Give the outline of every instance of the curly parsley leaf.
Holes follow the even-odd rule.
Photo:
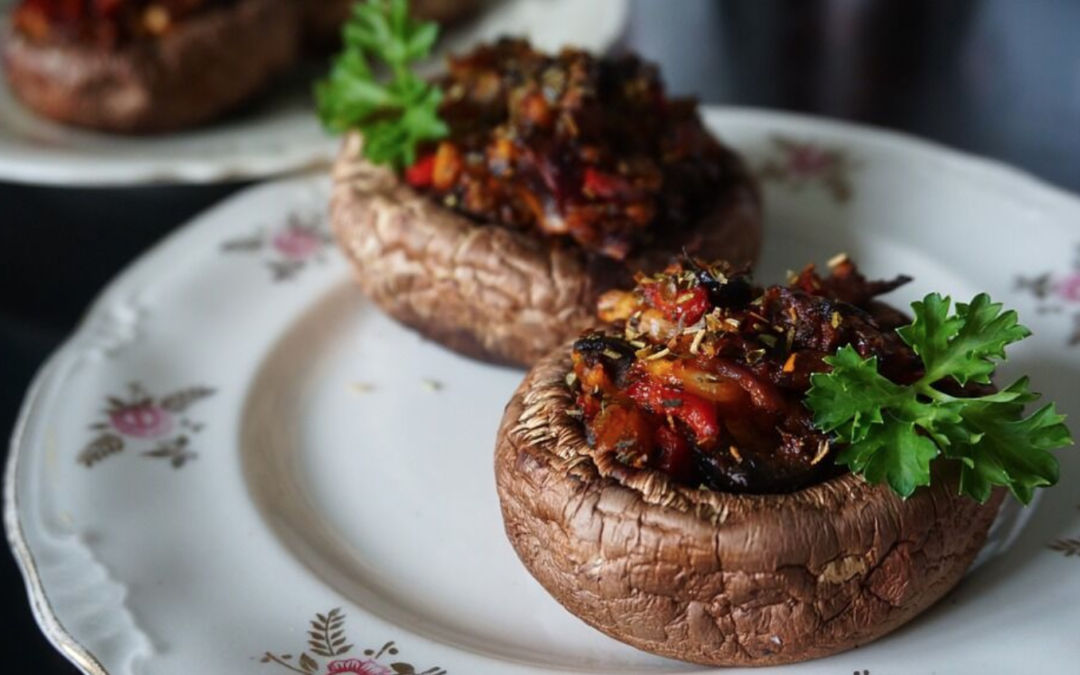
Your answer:
[[[343,31],[343,49],[334,62],[329,76],[316,85],[316,99],[320,117],[326,129],[338,133],[357,129],[364,137],[363,153],[370,161],[399,169],[415,162],[417,144],[447,136],[448,128],[437,114],[443,95],[439,88],[427,82],[412,70],[412,65],[428,58],[438,35],[437,24],[414,21],[409,17],[407,0],[368,0],[354,6],[353,14]]]
[[[1022,503],[1030,502],[1035,488],[1053,485],[1059,480],[1059,462],[1049,451],[1073,443],[1062,417],[1053,404],[1042,407],[1028,417],[1022,417],[1023,405],[1011,403],[975,403],[966,407],[963,412],[964,421],[975,438],[975,442],[957,443],[946,450],[946,455],[961,462],[960,486],[962,492],[982,501],[987,500],[994,485],[1007,485]],[[1027,390],[1026,379],[1015,384]]]
[[[939,455],[938,447],[927,437],[917,432],[915,424],[897,419],[886,413],[884,423],[871,426],[862,440],[847,447],[838,460],[866,478],[871,483],[887,482],[902,497],[909,497],[919,486],[928,484],[930,479],[930,462]]]
[[[912,303],[914,318],[913,323],[898,330],[901,336],[923,360],[928,379],[934,382],[950,376],[962,385],[970,381],[987,385],[996,366],[995,360],[1005,360],[1005,346],[1028,337],[1031,331],[1019,324],[1016,311],[1001,312],[1002,305],[991,301],[986,293],[977,295],[969,304],[957,303],[955,314],[949,315],[951,300],[936,294],[927,295],[923,300]]]
[[[923,360],[926,374],[910,386],[897,385],[879,374],[876,358],[862,358],[851,345],[825,360],[832,370],[814,375],[805,403],[815,414],[815,425],[847,446],[836,459],[872,483],[886,483],[903,498],[931,482],[931,463],[941,456],[959,464],[959,492],[985,503],[995,486],[1006,486],[1023,504],[1031,501],[1034,489],[1055,484],[1059,475],[1058,461],[1049,451],[1072,444],[1070,433],[1052,404],[1024,417],[1025,405],[1038,399],[1025,378],[994,394],[970,398],[952,397],[934,386],[948,377],[961,384],[969,382],[988,383],[997,363],[1005,359],[1005,347],[1030,335],[1013,311],[1005,311],[983,293],[968,304],[957,304],[955,313],[950,314],[951,300],[932,293],[913,305],[915,321],[897,331]]]

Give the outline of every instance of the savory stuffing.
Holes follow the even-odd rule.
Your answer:
[[[903,277],[887,282],[868,282],[850,261],[842,257],[831,262],[831,275],[821,277],[812,265],[793,277],[787,286],[756,287],[742,273],[688,259],[654,276],[638,275],[636,290],[607,292],[600,300],[600,318],[615,325],[618,331],[594,332],[579,338],[573,349],[574,370],[567,380],[577,393],[578,413],[584,419],[589,443],[600,453],[612,453],[628,467],[659,469],[684,484],[732,492],[767,493],[791,491],[838,474],[829,437],[814,427],[812,414],[802,403],[813,373],[829,369],[822,359],[851,344],[863,357],[877,356],[882,374],[896,382],[906,384],[921,376],[921,361],[893,330],[907,321],[901,314],[874,302],[874,297],[909,281]]]
[[[522,40],[503,40],[449,61],[449,73],[439,82],[443,97],[438,116],[450,127],[448,137],[422,147],[416,162],[405,170],[406,180],[447,206],[476,219],[568,238],[589,250],[614,259],[624,259],[634,247],[690,223],[714,206],[724,187],[740,169],[739,161],[704,128],[693,101],[667,98],[655,67],[634,57],[601,60],[581,50],[567,49],[555,56],[538,52]]]
[[[73,41],[91,44],[103,48],[111,48],[134,39],[160,36],[166,33],[179,21],[214,4],[224,4],[232,0],[22,0],[14,11],[13,25],[20,34],[37,42]]]

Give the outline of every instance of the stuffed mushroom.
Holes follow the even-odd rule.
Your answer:
[[[995,394],[984,365],[1000,351],[981,348],[1026,336],[1011,314],[980,298],[947,320],[930,295],[914,322],[874,298],[906,281],[869,282],[844,258],[825,277],[808,268],[786,285],[758,288],[737,271],[689,259],[657,275],[639,275],[635,291],[612,291],[600,299],[600,314],[613,327],[589,332],[540,360],[507,406],[496,445],[496,478],[507,535],[529,572],[569,611],[616,639],[656,654],[708,665],[769,665],[821,657],[865,644],[893,630],[933,604],[960,580],[984,542],[1007,486],[1025,502],[1032,488],[1057,481],[1057,463],[1046,450],[1072,442],[1051,405],[1024,420],[1015,402],[1033,400],[1025,380]],[[933,340],[939,354],[955,347],[949,366],[977,375],[939,378],[926,335],[940,328],[949,339]],[[986,446],[1014,420],[1029,436],[1008,435],[1011,448]],[[912,450],[941,444],[941,462]],[[904,405],[935,411],[911,423]],[[1003,471],[1009,451],[1024,456],[1017,466]],[[942,322],[926,318],[932,303]]]
[[[138,134],[173,131],[207,123],[249,101],[296,61],[299,36],[297,3],[287,0],[23,0],[16,7],[3,46],[3,63],[12,91],[29,109],[58,122],[103,131]]]
[[[593,304],[604,291],[630,282],[637,269],[660,270],[682,252],[727,260],[744,267],[756,260],[761,238],[761,207],[755,184],[744,163],[703,125],[694,101],[667,97],[656,68],[634,57],[607,59],[569,48],[556,55],[541,53],[521,40],[504,40],[450,60],[448,73],[436,83],[441,137],[419,143],[414,157],[397,170],[371,161],[387,141],[385,135],[350,133],[335,169],[331,219],[340,244],[354,264],[359,284],[369,297],[395,318],[462,354],[499,363],[528,365],[593,322]]]
[[[304,0],[302,9],[303,17],[304,42],[317,51],[329,49],[338,44],[342,28],[348,20],[354,6],[359,0]],[[410,4],[410,13],[418,19],[438,22],[440,24],[452,24],[471,16],[480,4],[480,0],[413,0]]]

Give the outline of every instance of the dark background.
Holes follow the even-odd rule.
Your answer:
[[[695,95],[704,102],[796,110],[899,129],[1017,165],[1067,189],[1080,192],[1080,2],[1072,0],[634,0],[631,20],[619,49],[633,49],[660,63],[672,92]],[[8,438],[25,390],[40,364],[74,328],[91,300],[124,266],[185,220],[244,186],[160,187],[123,190],[57,189],[0,183],[0,437]],[[32,620],[22,583],[11,556],[0,554],[0,669],[3,673],[72,674],[76,670],[50,648]]]

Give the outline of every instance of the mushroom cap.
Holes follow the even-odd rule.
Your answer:
[[[629,468],[606,456],[596,457],[586,441],[581,420],[568,414],[575,400],[564,380],[571,364],[569,344],[542,359],[526,377],[507,406],[498,436],[495,460],[496,479],[507,535],[526,568],[567,610],[615,639],[655,654],[712,666],[785,664],[829,655],[865,644],[892,631],[932,605],[959,581],[983,544],[1004,494],[998,489],[986,505],[958,496],[954,476],[937,469],[932,484],[904,501],[885,486],[872,486],[851,473],[789,494],[737,495],[678,485],[659,472]]]
[[[631,283],[634,272],[661,269],[684,250],[701,258],[724,258],[736,266],[748,266],[757,260],[762,234],[760,198],[752,179],[746,172],[726,186],[713,212],[676,236],[622,262],[587,255],[581,247],[534,233],[514,230],[495,224],[479,224],[419,193],[390,170],[363,159],[359,134],[348,135],[334,171],[331,222],[339,242],[353,264],[356,277],[364,293],[395,319],[462,354],[485,361],[527,367],[559,345],[596,323],[595,304],[601,292]]]
[[[259,93],[275,77],[296,63],[299,45],[298,10],[295,3],[276,0],[240,0],[236,3],[211,9],[188,18],[159,39],[135,41],[114,51],[81,44],[36,44],[12,30],[3,36],[3,64],[12,90],[29,108],[44,116],[63,123],[104,131],[137,134],[166,132],[200,125],[240,106]]]

